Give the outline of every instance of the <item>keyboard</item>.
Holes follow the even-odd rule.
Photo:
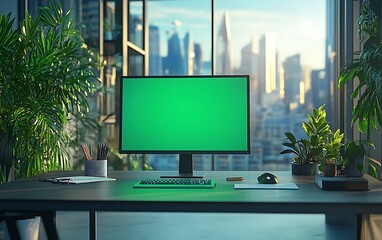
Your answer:
[[[135,184],[132,186],[135,188],[178,188],[178,189],[182,188],[187,189],[191,188],[204,189],[213,188],[216,186],[216,182],[214,180],[201,178],[152,178],[150,179],[143,179],[139,181]]]

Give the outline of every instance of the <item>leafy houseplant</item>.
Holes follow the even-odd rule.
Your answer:
[[[308,122],[303,121],[301,125],[308,137],[307,139],[303,138],[297,140],[295,136],[291,133],[285,133],[288,141],[282,144],[288,148],[280,153],[282,154],[291,153],[294,155],[293,162],[302,165],[311,164],[310,168],[310,172],[314,173],[314,165],[319,165],[321,169],[325,165],[333,162],[335,158],[339,156],[339,151],[341,143],[344,134],[340,134],[339,130],[333,133],[330,129],[329,123],[326,120],[326,112],[323,105],[317,109],[313,108],[312,110],[312,114],[307,114]],[[292,165],[292,171],[293,169],[293,163]]]
[[[339,162],[340,158],[340,149],[343,144],[342,143],[343,135],[345,134],[340,134],[339,128],[337,131],[328,135],[323,147],[322,156],[319,157],[317,162],[319,165],[319,170],[323,172],[325,176],[335,176],[336,172],[336,165],[338,160]]]
[[[365,0],[362,4],[360,10],[360,15],[358,19],[360,41],[362,48],[357,57],[353,62],[346,65],[341,71],[338,80],[338,88],[344,87],[348,83],[358,83],[351,94],[351,98],[358,100],[354,106],[352,113],[352,125],[358,121],[358,130],[361,132],[366,132],[367,145],[373,146],[370,141],[370,135],[372,130],[382,126],[382,93],[381,89],[382,77],[382,48],[380,20],[376,12],[380,11],[377,1]],[[359,159],[354,162],[358,167],[358,175],[362,175],[364,164],[362,164],[367,152],[364,141],[358,144],[352,141],[344,146],[343,154],[344,154],[345,167],[351,167],[346,165],[353,165],[354,158]],[[369,163],[371,170],[371,174],[376,177],[376,167]],[[381,164],[370,158],[369,159],[379,165]],[[350,152],[356,155],[350,157]]]
[[[371,128],[377,128],[377,122],[380,127],[382,126],[382,111],[381,107],[382,103],[382,93],[381,89],[382,75],[382,43],[380,37],[380,26],[378,17],[373,10],[369,1],[365,1],[361,6],[359,19],[358,19],[360,42],[363,43],[363,47],[359,54],[359,58],[355,60],[341,69],[338,81],[338,87],[341,88],[347,83],[352,83],[358,79],[359,83],[352,92],[351,98],[355,99],[359,98],[352,111],[352,121],[353,125],[358,120],[358,129],[362,132],[367,132],[367,139],[370,139],[370,132]]]
[[[346,176],[351,177],[359,177],[363,175],[364,171],[366,156],[367,150],[370,146],[375,147],[370,141],[361,141],[358,143],[353,140],[349,140],[341,147],[340,151],[343,162],[345,169]],[[369,165],[372,171],[371,172],[374,177],[377,177],[376,174],[377,171],[375,166],[369,162]],[[379,161],[374,163],[380,166]],[[369,160],[374,162],[376,160],[370,159]]]
[[[69,145],[71,138],[68,122],[76,116],[83,117],[88,109],[87,97],[97,89],[98,81],[94,71],[98,65],[93,54],[86,46],[78,30],[70,11],[64,12],[60,4],[52,0],[47,7],[40,8],[40,13],[34,20],[27,12],[25,19],[20,24],[17,30],[12,29],[13,20],[9,16],[0,15],[0,62],[0,168],[6,172],[6,180],[12,172],[15,178],[21,178],[56,169],[64,169],[69,167]]]
[[[325,173],[324,169],[328,167],[328,165],[333,168],[335,164],[335,161],[339,158],[340,148],[342,144],[343,135],[338,128],[334,133],[330,128],[330,126],[326,119],[326,111],[324,108],[324,104],[317,109],[313,108],[312,115],[307,115],[309,122],[303,122],[303,128],[307,134],[310,138],[315,137],[319,140],[317,140],[316,148],[319,149],[315,158],[315,164],[319,166],[319,170]]]

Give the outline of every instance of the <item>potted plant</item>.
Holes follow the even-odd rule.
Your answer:
[[[291,132],[284,133],[289,141],[282,144],[289,148],[284,150],[280,153],[283,154],[290,153],[294,155],[292,162],[292,175],[311,175],[314,166],[315,158],[318,154],[319,149],[313,147],[316,145],[317,138],[313,136],[313,139],[306,139],[302,138],[297,140],[295,136]]]
[[[330,129],[329,123],[326,120],[326,112],[323,105],[317,109],[313,108],[311,114],[307,114],[308,122],[303,121],[302,126],[308,138],[297,139],[292,133],[285,133],[288,141],[287,141],[282,144],[288,148],[284,150],[280,153],[283,154],[291,153],[294,155],[292,163],[292,174],[299,175],[309,175],[315,173],[315,166],[319,165],[323,166],[321,168],[331,162],[335,155],[339,156],[339,149],[343,136],[338,129],[334,134]],[[299,170],[304,168],[309,170]]]
[[[366,154],[369,146],[374,147],[374,144],[371,142],[366,140],[364,141],[359,141],[358,143],[354,140],[348,140],[343,145],[340,150],[340,152],[343,162],[345,173],[347,177],[359,177],[363,176],[366,165],[369,165],[372,175],[377,178],[377,170],[375,165],[380,166],[380,163],[375,160],[370,158],[366,158]],[[373,164],[369,162],[375,163]]]
[[[343,134],[341,134],[339,128],[333,133],[330,127],[329,123],[326,119],[326,111],[324,108],[324,104],[317,109],[313,108],[312,115],[307,115],[309,122],[303,122],[303,127],[305,131],[310,138],[313,136],[317,137],[317,147],[320,151],[317,152],[317,156],[315,156],[315,165],[317,165],[319,170],[327,176],[334,176],[336,167],[336,161],[339,157],[339,151],[342,144]]]
[[[87,97],[97,90],[99,81],[95,74],[98,65],[95,55],[87,48],[80,34],[70,11],[64,12],[60,3],[51,0],[48,6],[40,8],[40,14],[33,19],[27,12],[25,18],[19,25],[18,30],[12,27],[14,20],[9,15],[0,15],[0,80],[0,183],[7,181],[26,177],[57,169],[66,169],[70,168],[69,153],[74,130],[68,125],[74,120],[86,124],[84,118],[89,107]]]
[[[343,134],[342,135],[338,129],[333,133],[330,129],[329,123],[326,119],[326,112],[323,105],[318,108],[312,108],[312,114],[307,114],[308,122],[303,121],[302,126],[308,138],[297,139],[292,133],[285,133],[288,141],[287,141],[282,144],[288,148],[284,150],[280,153],[283,154],[291,153],[294,155],[292,163],[292,174],[299,175],[309,175],[314,173],[317,165],[322,172],[328,166],[335,168],[335,162],[339,155],[339,150],[342,144]],[[300,170],[304,168],[309,170]]]
[[[27,12],[25,18],[20,24],[19,29],[15,30],[11,27],[14,21],[9,15],[0,15],[0,59],[0,131],[0,166],[6,173],[6,180],[14,173],[14,178],[22,178],[56,169],[64,169],[69,168],[69,144],[72,137],[69,132],[74,131],[67,126],[70,120],[77,116],[82,117],[89,109],[87,97],[96,90],[99,82],[94,70],[98,67],[94,54],[87,48],[78,30],[70,11],[64,12],[60,4],[52,0],[48,6],[40,8],[40,15],[33,19]]]
[[[358,156],[356,158],[366,160],[365,156],[367,152],[368,146],[374,146],[370,140],[371,129],[372,130],[382,126],[382,111],[381,107],[382,95],[380,85],[382,77],[382,45],[380,29],[380,21],[376,12],[380,11],[377,6],[376,2],[372,1],[363,1],[360,10],[360,15],[358,19],[360,41],[362,48],[354,61],[344,66],[340,73],[338,80],[338,87],[341,88],[350,83],[357,83],[350,97],[357,100],[352,111],[352,124],[357,123],[359,131],[363,133],[366,132],[366,145],[364,141],[357,143],[351,140],[344,149],[351,148],[347,151],[355,152]],[[369,164],[371,170],[371,174],[376,176],[376,170],[374,164]],[[363,174],[363,169],[361,169],[360,160],[356,161],[357,169],[361,170],[358,175]],[[353,165],[352,161],[345,160],[350,157],[344,156],[345,161]],[[368,158],[378,166],[380,163],[372,159]]]
[[[336,171],[337,165],[340,160],[340,148],[343,146],[342,141],[344,134],[340,133],[339,129],[334,132],[335,133],[330,133],[324,141],[322,147],[323,145],[323,150],[320,155],[317,159],[317,164],[319,164],[319,170],[323,172],[324,176],[330,176],[332,177],[336,175]]]

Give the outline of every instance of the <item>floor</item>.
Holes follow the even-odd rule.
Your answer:
[[[98,215],[98,239],[117,240],[123,239],[136,240],[180,240],[178,239],[187,240],[244,240],[248,239],[265,240],[273,239],[294,240],[302,240],[306,239],[311,240],[349,240],[356,239],[355,234],[355,229],[344,225],[329,225],[325,224],[325,216],[320,214],[231,214],[213,213],[209,214],[199,213],[122,213],[100,212]],[[88,215],[84,212],[58,212],[56,218],[60,239],[67,240],[84,239],[88,239]],[[46,240],[45,231],[40,223],[40,231],[39,240]],[[4,233],[0,235],[0,239],[4,239]]]

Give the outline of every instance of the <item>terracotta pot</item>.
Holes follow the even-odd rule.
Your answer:
[[[336,176],[336,165],[332,163],[327,164],[323,165],[323,172],[324,176],[328,177],[332,177]]]

